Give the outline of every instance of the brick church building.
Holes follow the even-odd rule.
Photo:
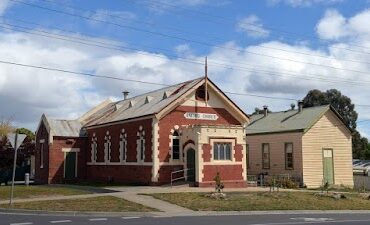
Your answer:
[[[178,171],[173,177],[183,177],[201,187],[214,185],[213,179],[218,171],[225,185],[231,187],[241,187],[246,185],[247,174],[246,153],[246,140],[245,127],[249,122],[248,116],[219,89],[211,80],[203,77],[154,91],[134,97],[127,97],[128,93],[124,92],[124,99],[116,102],[105,101],[75,120],[56,120],[42,115],[36,134],[36,167],[35,182],[40,183],[58,183],[83,181],[94,182],[111,182],[127,184],[159,185],[171,183],[171,172]]]

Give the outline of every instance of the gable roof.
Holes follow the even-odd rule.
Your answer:
[[[332,110],[343,123],[342,117],[338,114],[334,108],[329,105],[323,105],[325,106],[320,106],[304,108],[300,113],[298,110],[291,110],[279,112],[273,112],[269,113],[266,117],[262,114],[252,115],[251,118],[251,122],[246,129],[246,133],[250,135],[255,134],[277,133],[284,132],[299,131],[303,132],[311,128],[328,110]]]
[[[173,101],[178,98],[191,89],[203,80],[203,78],[198,78],[189,81],[170,86],[140,95],[134,97],[119,101],[110,103],[102,107],[91,115],[84,118],[85,124],[86,127],[121,121],[136,118],[147,116],[154,115],[159,112]]]

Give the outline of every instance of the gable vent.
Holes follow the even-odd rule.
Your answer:
[[[163,95],[163,98],[161,99],[166,99],[170,96],[170,92],[169,91],[165,91]]]
[[[133,107],[135,103],[134,101],[130,100],[129,104],[129,108]]]
[[[145,103],[146,104],[150,102],[153,98],[152,96],[146,96]]]

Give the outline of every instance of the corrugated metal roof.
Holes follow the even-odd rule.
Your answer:
[[[77,120],[58,120],[47,118],[46,118],[50,127],[53,136],[70,137],[78,137],[85,136],[85,132],[80,128],[82,128],[82,124]]]
[[[308,128],[314,124],[326,111],[330,109],[329,105],[321,106],[305,108],[300,112],[297,110],[291,110],[280,112],[275,112],[269,113],[265,118],[263,114],[252,115],[250,118],[250,123],[246,130],[247,135],[250,134],[258,134],[267,133],[282,132],[298,130],[304,130]]]
[[[199,78],[157,90],[137,96],[123,100],[108,104],[106,106],[94,113],[90,116],[84,119],[85,123],[84,126],[90,126],[102,124],[124,120],[151,115],[155,114],[159,112],[176,99],[192,88],[202,80],[205,78]]]

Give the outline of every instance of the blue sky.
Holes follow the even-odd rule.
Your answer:
[[[210,77],[225,91],[282,98],[274,99],[229,95],[249,114],[257,107],[268,105],[274,111],[287,109],[293,101],[284,98],[300,99],[311,89],[327,90],[335,87],[353,99],[354,103],[364,105],[369,104],[367,91],[370,84],[370,63],[370,13],[368,0],[261,0],[236,1],[222,0],[217,1],[205,0],[146,0],[140,1],[126,0],[95,1],[91,0],[0,0],[0,61],[6,61],[114,76],[124,78],[171,84],[201,76],[204,68],[200,63],[208,55]],[[7,65],[0,65],[0,104],[8,106],[0,108],[0,116],[13,118],[16,125],[35,129],[42,112],[56,118],[76,118],[89,108],[107,98],[120,99],[122,90],[129,90],[133,95],[157,88],[157,86],[81,77]],[[360,115],[359,120],[370,119],[370,107],[360,106],[356,108]],[[370,122],[361,122],[358,127],[365,136],[370,136]],[[88,46],[75,42],[88,42]],[[121,51],[111,50],[120,47]]]

